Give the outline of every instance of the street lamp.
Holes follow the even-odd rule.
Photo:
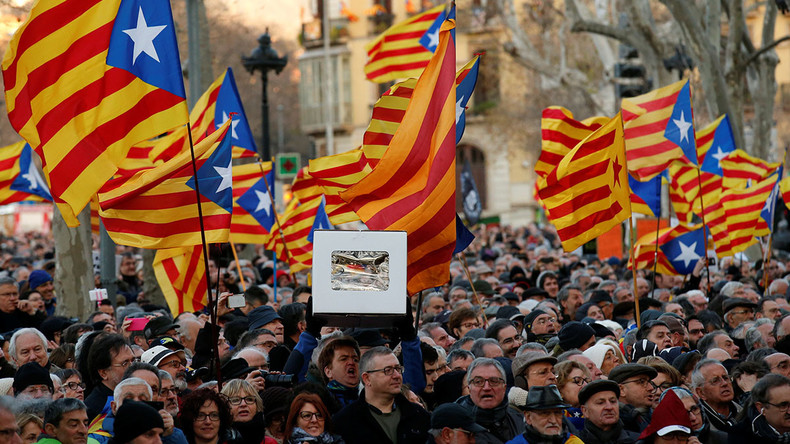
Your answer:
[[[271,69],[278,75],[287,64],[287,56],[279,57],[275,49],[271,48],[271,38],[267,31],[258,38],[259,46],[253,49],[249,57],[242,56],[242,62],[245,68],[252,74],[257,70],[261,70],[261,75],[263,87],[262,100],[262,125],[263,135],[261,152],[262,160],[266,161],[271,160],[268,103],[268,94],[267,90],[268,78],[268,73]]]

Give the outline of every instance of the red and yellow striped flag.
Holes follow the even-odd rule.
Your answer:
[[[635,245],[635,250],[634,257],[629,257],[628,268],[631,269],[644,270],[642,269],[652,270],[654,265],[654,259],[657,259],[656,272],[667,275],[676,275],[678,274],[662,250],[656,246],[664,243],[673,231],[674,227],[668,227],[658,230],[658,236],[654,233],[649,233],[638,239]]]
[[[173,46],[175,38],[169,4],[150,4],[146,9],[150,15],[156,7],[171,18],[159,35],[159,50],[168,54],[158,65],[167,86],[158,87],[144,81],[128,70],[109,65],[110,55],[125,56],[109,49],[117,36],[128,39],[127,34],[113,32],[117,23],[121,26],[138,18],[136,10],[133,17],[121,8],[122,0],[39,0],[34,5],[28,18],[11,39],[2,64],[7,110],[11,124],[36,151],[42,159],[53,197],[68,225],[78,226],[77,216],[89,202],[91,197],[112,176],[132,145],[155,136],[187,122],[187,110],[177,50],[171,51],[168,35],[172,35]],[[174,66],[179,70],[174,74],[164,69]],[[151,57],[148,50],[140,58]],[[131,50],[127,63],[132,64]],[[136,64],[141,66],[141,60],[135,57]]]
[[[449,265],[455,245],[455,187],[456,181],[455,168],[456,108],[455,79],[455,44],[450,33],[455,25],[453,19],[442,23],[437,50],[417,82],[412,98],[401,123],[384,155],[372,172],[340,195],[355,211],[371,230],[405,230],[408,236],[407,273],[407,287],[410,294],[429,288],[442,285],[449,281]]]
[[[607,117],[599,116],[593,117],[580,121],[575,120],[572,113],[563,107],[553,106],[543,110],[541,120],[541,153],[535,165],[535,172],[539,177],[544,178],[557,166],[564,156],[568,154],[580,141],[587,137],[593,132],[609,121]]]
[[[774,173],[780,165],[779,163],[771,163],[748,154],[744,151],[740,149],[736,149],[721,160],[720,164],[722,168],[723,176],[723,184],[724,188],[744,189],[751,180],[751,183],[761,181]]]
[[[665,170],[673,160],[684,156],[681,148],[664,136],[667,125],[672,115],[673,109],[681,90],[688,81],[683,80],[636,97],[622,99],[622,113],[625,124],[625,138],[629,171],[638,179],[644,181],[649,179]]]
[[[625,163],[625,149],[621,116],[619,113],[606,124],[588,136],[566,155],[559,164],[546,178],[546,187],[539,191],[540,196],[548,210],[550,222],[555,225],[565,251],[572,251],[609,230],[631,216],[630,191]]]
[[[335,225],[356,221],[360,218],[347,203],[340,197],[340,193],[355,184],[372,171],[372,166],[363,149],[360,148],[333,155],[310,160],[306,175],[312,178],[321,189],[326,199],[326,210],[331,223]],[[297,195],[298,199],[304,201],[310,200],[309,193],[303,192],[302,196]],[[312,189],[309,185],[306,189]]]
[[[755,236],[768,234],[765,229],[761,234],[757,229],[761,220],[760,214],[768,199],[776,183],[776,176],[771,176],[745,189],[729,189],[722,192],[721,200],[725,215],[727,219],[728,237],[733,253],[741,252],[756,241]]]
[[[20,156],[27,142],[22,141],[0,148],[0,205],[6,205],[12,203],[24,201],[37,202],[42,202],[46,200],[43,197],[23,191],[14,190],[10,187],[20,174]]]
[[[251,214],[237,203],[238,198],[248,191],[254,184],[261,180],[264,174],[268,174],[271,170],[272,166],[272,162],[264,162],[260,164],[255,163],[233,166],[232,174],[233,178],[233,210],[230,228],[230,237],[233,242],[238,243],[265,244],[269,239],[271,235]]]
[[[107,183],[99,193],[100,215],[110,236],[117,244],[145,248],[171,248],[201,244],[201,232],[195,190],[188,186],[187,182],[194,174],[191,162],[191,153],[186,151],[158,167],[140,172],[128,179],[117,179]],[[227,242],[232,215],[227,211],[201,194],[200,199],[207,243]],[[203,165],[225,136],[230,125],[229,121],[194,147],[198,170]]]
[[[279,218],[282,225],[282,238],[273,226],[272,230],[273,234],[266,246],[267,249],[274,251],[281,260],[286,259],[286,253],[283,243],[283,236],[287,247],[287,258],[291,273],[312,268],[312,260],[313,244],[308,238],[314,226],[316,217],[321,206],[322,200],[320,197],[289,209]]]
[[[368,56],[368,60],[364,69],[368,79],[377,83],[383,83],[401,78],[418,77],[431,59],[432,53],[419,42],[422,37],[445,8],[445,5],[441,5],[411,17],[403,22],[396,24],[388,29],[366,47]]]
[[[703,165],[705,158],[713,143],[716,130],[726,116],[727,115],[721,115],[711,123],[701,129],[695,131],[698,162],[699,165]]]
[[[207,302],[207,289],[203,251],[202,245],[165,249],[158,250],[153,261],[153,267],[157,280],[172,313],[194,312],[203,309]]]

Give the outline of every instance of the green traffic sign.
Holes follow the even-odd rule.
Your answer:
[[[276,157],[276,162],[277,168],[276,172],[278,177],[283,178],[292,178],[296,176],[301,166],[301,157],[299,153],[283,153]]]

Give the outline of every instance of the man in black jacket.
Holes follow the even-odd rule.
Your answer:
[[[400,444],[421,443],[426,441],[430,424],[430,415],[418,405],[410,402],[400,393],[403,380],[403,368],[392,351],[380,345],[371,349],[364,354],[359,363],[364,389],[358,399],[338,412],[333,419],[337,431],[347,444],[370,443],[384,444],[385,443]]]
[[[584,427],[577,435],[585,444],[606,444],[610,443],[631,444],[636,442],[639,434],[625,430],[619,416],[619,405],[620,389],[617,383],[607,380],[597,380],[586,385],[579,391],[579,400],[585,420]]]

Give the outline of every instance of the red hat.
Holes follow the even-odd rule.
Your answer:
[[[655,434],[659,436],[663,436],[673,432],[682,432],[687,434],[691,434],[691,423],[685,406],[672,389],[665,392],[661,401],[653,412],[651,421],[647,427],[641,434],[638,439],[642,440]]]

